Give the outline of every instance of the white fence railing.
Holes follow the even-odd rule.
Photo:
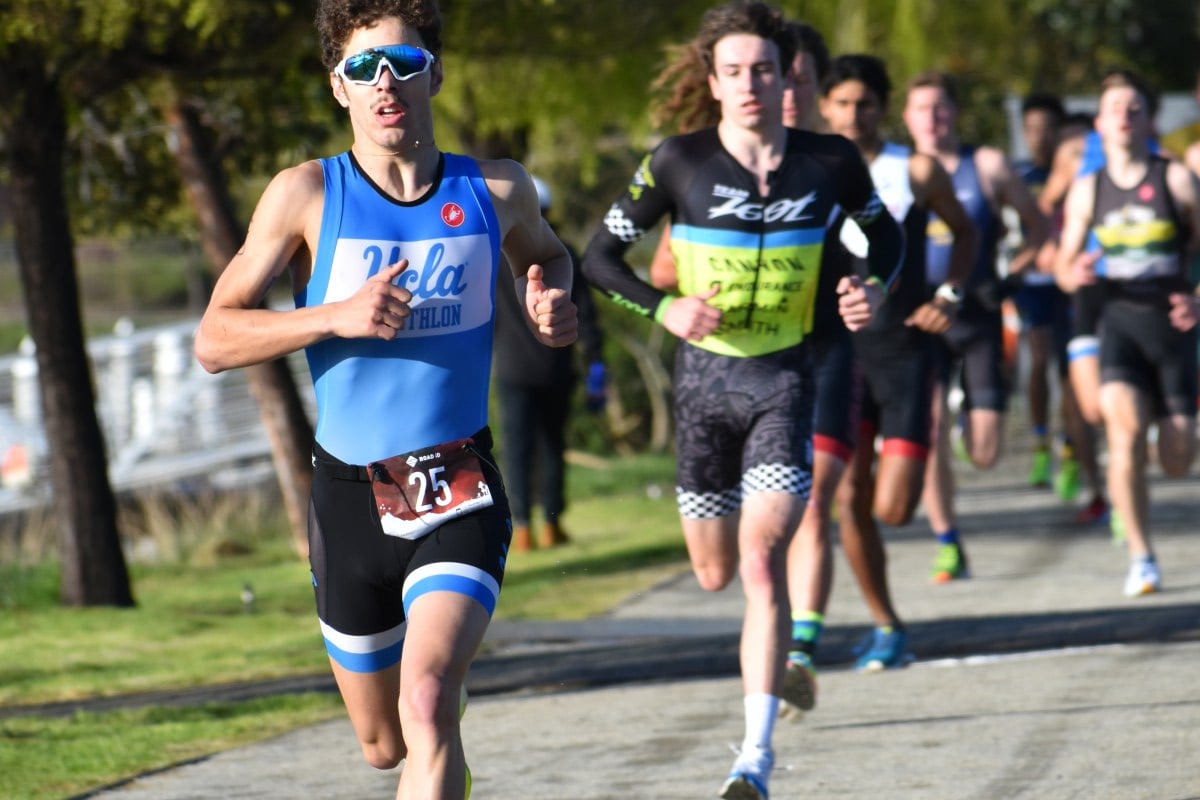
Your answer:
[[[216,375],[207,374],[191,355],[196,319],[138,331],[125,319],[117,324],[112,335],[89,341],[87,348],[97,400],[97,411],[107,448],[110,480],[117,491],[153,486],[195,482],[219,485],[224,481],[243,480],[245,469],[261,472],[269,469],[270,450],[256,404],[248,391],[244,371],[236,370]],[[26,340],[17,354],[0,358],[0,511],[22,510],[46,502],[50,495],[46,471],[47,443],[42,423],[34,345]],[[311,389],[302,355],[289,360],[311,415],[313,407]]]

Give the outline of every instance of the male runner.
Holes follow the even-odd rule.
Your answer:
[[[874,194],[867,171],[849,141],[787,129],[782,121],[783,66],[792,62],[794,45],[779,11],[765,3],[736,0],[706,12],[693,44],[707,61],[711,93],[721,106],[718,126],[666,139],[642,163],[625,195],[613,205],[584,255],[584,275],[619,304],[658,321],[683,340],[678,348],[674,381],[678,469],[677,496],[692,567],[704,590],[721,590],[739,572],[746,600],[741,646],[747,734],[721,795],[726,798],[765,798],[774,756],[771,743],[789,636],[785,552],[803,512],[810,482],[811,376],[806,345],[827,222],[838,205],[858,220],[872,242],[872,273],[891,278],[902,246],[900,232]],[[683,296],[672,297],[637,278],[623,257],[628,248],[666,214],[672,215],[671,244]],[[868,283],[846,276],[839,286],[841,316],[853,330],[867,323],[884,296],[880,277]]]
[[[936,157],[954,181],[957,196],[976,226],[979,244],[975,263],[964,288],[958,317],[942,338],[940,379],[934,391],[933,410],[934,446],[928,461],[923,501],[939,546],[932,571],[933,582],[942,583],[969,576],[968,564],[954,517],[954,490],[946,397],[953,362],[961,362],[966,414],[962,439],[971,462],[978,468],[992,468],[1000,455],[1006,397],[1002,368],[1003,362],[1000,282],[995,270],[1001,207],[1014,207],[1026,232],[1025,246],[1013,257],[1010,268],[1021,273],[1033,261],[1045,237],[1046,224],[1034,200],[1001,151],[994,148],[962,146],[956,133],[958,112],[957,89],[949,75],[928,71],[910,79],[903,118],[917,152]],[[943,222],[931,215],[928,235],[927,282],[932,286],[943,285],[948,271],[951,244]]]
[[[908,525],[921,496],[930,441],[929,415],[934,337],[948,331],[958,306],[944,291],[932,296],[926,285],[926,226],[931,211],[947,224],[953,239],[948,285],[958,288],[965,283],[975,257],[975,231],[945,171],[935,158],[883,140],[880,131],[892,87],[883,61],[871,55],[844,55],[835,59],[823,84],[820,112],[831,132],[853,140],[869,167],[878,193],[906,234],[905,261],[897,289],[870,325],[854,334],[855,355],[862,378],[862,414],[856,448],[838,490],[837,505],[841,543],[876,625],[855,664],[858,670],[873,671],[902,666],[908,657],[907,635],[891,600],[887,582],[886,555],[875,517],[892,526]],[[862,234],[851,222],[842,227],[842,240],[855,255],[865,256]],[[882,437],[882,447],[876,460],[876,435]]]
[[[780,695],[784,712],[812,710],[816,702],[816,669],[813,659],[824,625],[824,613],[832,583],[831,509],[834,491],[853,447],[858,412],[851,336],[839,314],[836,287],[842,276],[849,274],[849,261],[843,247],[835,241],[824,248],[814,308],[810,357],[814,373],[813,488],[797,534],[793,539],[788,551],[788,583],[793,633]],[[791,67],[784,78],[783,119],[785,126],[801,130],[815,130],[817,89],[829,66],[829,53],[819,32],[805,23],[790,20],[787,24],[797,43]],[[698,80],[697,74],[707,82],[707,70],[685,70],[674,64],[663,73],[675,81],[675,96],[680,98],[670,110],[670,116],[689,120],[711,119],[715,125],[721,111],[711,96],[685,90]],[[665,227],[650,267],[650,283],[664,291],[674,291],[679,284],[668,223]]]
[[[1109,445],[1108,487],[1114,510],[1124,529],[1131,563],[1124,587],[1125,595],[1136,596],[1161,590],[1161,575],[1148,532],[1147,431],[1151,423],[1158,425],[1158,458],[1166,475],[1186,475],[1195,453],[1197,383],[1196,360],[1196,324],[1200,316],[1200,302],[1186,273],[1187,256],[1200,242],[1200,182],[1184,165],[1150,154],[1150,91],[1138,76],[1122,69],[1110,73],[1101,84],[1096,129],[1104,146],[1105,168],[1074,181],[1066,200],[1063,235],[1055,266],[1057,277],[1067,290],[1096,282],[1099,252],[1083,252],[1090,231],[1102,246],[1106,295],[1100,328],[1101,385],[1099,403]]]
[[[1055,284],[1054,275],[1037,269],[1037,264],[1030,262],[1020,274],[1009,273],[1008,279],[1015,289],[1012,299],[1020,318],[1021,329],[1030,359],[1027,389],[1028,411],[1034,437],[1034,453],[1028,480],[1030,486],[1046,488],[1052,485],[1052,459],[1049,427],[1050,367],[1052,359],[1063,377],[1067,366],[1065,356],[1067,315],[1067,298]],[[1062,103],[1056,95],[1034,93],[1022,102],[1022,130],[1029,157],[1014,164],[1014,169],[1036,197],[1048,179],[1059,137],[1058,130],[1065,113]],[[1072,500],[1078,484],[1078,466],[1071,453],[1071,458],[1064,457],[1055,478]],[[1015,251],[1024,238],[1020,225],[1010,225],[1006,244]],[[1063,390],[1063,416],[1069,413],[1070,401]],[[1070,453],[1066,445],[1064,455]]]
[[[315,19],[333,96],[348,114],[354,140],[348,152],[285,169],[272,180],[258,204],[245,242],[218,281],[195,339],[196,358],[212,373],[257,363],[305,349],[318,397],[309,556],[321,628],[333,671],[367,763],[388,770],[404,760],[397,798],[463,798],[468,788],[459,722],[461,687],[497,602],[511,530],[508,508],[487,433],[494,280],[502,249],[511,267],[531,326],[545,345],[564,346],[575,340],[575,310],[569,299],[571,265],[567,253],[539,212],[535,189],[524,168],[512,161],[485,161],[441,152],[435,143],[431,99],[442,85],[441,18],[434,0],[322,0]],[[280,312],[259,307],[271,284],[289,269],[297,308]]]
[[[1102,300],[1102,287],[1093,285],[1078,289],[1068,296],[1068,322],[1065,354],[1065,380],[1061,381],[1064,404],[1064,424],[1070,443],[1064,446],[1063,459],[1056,481],[1056,489],[1064,500],[1073,500],[1078,490],[1077,477],[1066,467],[1073,462],[1083,471],[1091,493],[1089,502],[1076,513],[1075,522],[1091,523],[1109,520],[1109,509],[1102,484],[1097,457],[1097,437],[1095,426],[1100,420],[1096,402],[1099,392],[1099,364],[1096,325]],[[1051,222],[1051,234],[1038,257],[1040,270],[1052,270],[1062,226],[1062,205],[1071,182],[1084,173],[1084,157],[1088,139],[1095,135],[1093,115],[1073,112],[1065,116],[1059,128],[1059,142],[1056,147],[1050,172],[1038,197],[1039,208]],[[1086,165],[1090,173],[1100,166]]]

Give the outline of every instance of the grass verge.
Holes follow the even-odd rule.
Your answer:
[[[57,572],[52,565],[0,565],[0,705],[15,705],[324,673],[329,669],[316,623],[307,567],[290,554],[282,512],[268,514],[256,525],[234,524],[221,509],[209,513],[209,528],[175,549],[181,561],[133,567],[136,609],[63,609],[56,605]],[[563,519],[572,541],[559,548],[511,554],[497,618],[580,619],[606,612],[627,597],[685,569],[686,557],[671,491],[673,460],[665,455],[615,460],[605,469],[572,468],[569,473],[570,508]],[[68,718],[14,717],[0,721],[0,797],[67,797],[174,763],[193,759],[343,713],[336,694],[262,698],[250,702],[77,714]],[[252,611],[242,603],[242,590],[249,583],[255,595]]]

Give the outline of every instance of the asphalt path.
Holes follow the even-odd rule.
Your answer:
[[[797,721],[781,721],[776,732],[777,767],[771,779],[772,798],[1139,798],[1171,800],[1200,797],[1200,541],[1197,537],[1200,479],[1169,481],[1153,472],[1151,524],[1166,586],[1160,594],[1130,600],[1121,594],[1128,560],[1103,526],[1074,524],[1075,506],[1022,484],[1028,455],[1018,448],[996,472],[985,474],[960,466],[962,528],[972,566],[973,578],[937,587],[927,579],[935,547],[924,522],[886,531],[893,595],[908,628],[915,662],[905,669],[869,675],[852,672],[853,647],[869,629],[869,617],[841,558],[817,661],[821,672],[817,708]],[[736,646],[743,604],[738,587],[705,594],[682,564],[678,575],[599,618],[569,623],[497,621],[467,681],[473,698],[464,723],[464,739],[478,799],[713,798],[732,760],[742,723]],[[124,782],[85,796],[109,800],[180,800],[196,798],[394,797],[397,773],[374,771],[363,762],[347,720],[339,719]],[[274,692],[333,688],[323,677],[226,687],[222,700]],[[212,699],[211,690],[110,700],[166,705]],[[68,713],[79,703],[42,707],[41,713]]]

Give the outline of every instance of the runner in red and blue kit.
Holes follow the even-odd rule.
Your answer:
[[[892,86],[882,59],[867,54],[849,54],[836,58],[822,87],[821,113],[831,131],[851,139],[867,162],[879,196],[905,232],[906,246],[903,268],[894,291],[871,323],[854,335],[854,348],[861,379],[863,403],[857,446],[836,494],[841,544],[876,626],[862,646],[856,669],[872,671],[902,666],[908,661],[907,634],[893,604],[888,586],[884,545],[876,520],[895,526],[908,524],[920,499],[930,441],[931,365],[934,337],[947,329],[956,307],[943,297],[936,297],[926,284],[926,225],[931,210],[939,214],[953,238],[952,264],[946,277],[949,286],[962,286],[975,252],[974,228],[956,197],[952,183],[935,158],[883,140],[881,132]],[[841,227],[841,241],[859,259],[869,253],[868,244],[853,222]]]

